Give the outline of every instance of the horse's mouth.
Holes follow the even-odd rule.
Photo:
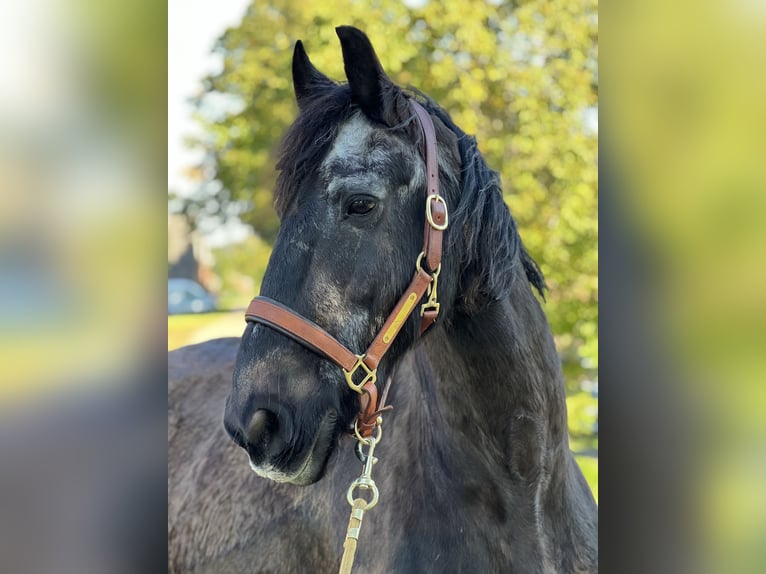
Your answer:
[[[337,414],[334,410],[330,410],[324,415],[305,457],[297,466],[297,470],[293,472],[288,472],[270,465],[258,466],[250,460],[251,469],[260,476],[278,482],[284,482],[302,486],[310,485],[318,481],[323,475],[327,461],[332,451],[331,447],[337,435]]]

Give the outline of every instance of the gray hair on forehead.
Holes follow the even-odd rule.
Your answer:
[[[364,189],[378,195],[384,194],[392,179],[398,181],[397,189],[404,191],[423,185],[425,180],[425,171],[416,148],[405,144],[386,129],[373,125],[362,113],[356,113],[341,128],[329,153],[320,166],[320,176],[325,184],[328,194],[332,196],[340,190],[346,188]],[[401,180],[405,167],[409,173],[406,182]],[[407,165],[401,165],[403,157]]]

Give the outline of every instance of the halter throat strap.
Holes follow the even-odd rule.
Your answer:
[[[424,134],[427,184],[426,213],[423,250],[417,260],[414,277],[380,330],[363,355],[356,355],[321,327],[275,300],[262,296],[254,297],[245,314],[246,321],[263,324],[296,341],[336,364],[343,370],[348,385],[360,395],[360,410],[356,425],[359,433],[366,438],[372,435],[378,414],[390,408],[384,404],[385,394],[379,402],[376,384],[379,363],[424,295],[428,292],[428,300],[421,305],[421,334],[435,322],[438,316],[437,282],[441,266],[443,233],[449,223],[446,203],[439,190],[438,158],[435,128],[430,116],[418,102],[410,98],[409,102],[418,119]]]

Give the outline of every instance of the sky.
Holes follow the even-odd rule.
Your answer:
[[[238,23],[250,0],[169,0],[168,7],[168,189],[181,194],[188,193],[193,185],[182,176],[184,168],[194,164],[198,156],[183,146],[184,137],[195,132],[196,126],[192,119],[192,108],[186,101],[201,89],[200,81],[206,74],[219,68],[221,59],[209,53],[216,39],[226,28]]]

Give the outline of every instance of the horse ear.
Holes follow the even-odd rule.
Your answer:
[[[293,84],[297,103],[300,110],[304,107],[314,93],[328,87],[334,86],[336,84],[317,69],[312,64],[306,52],[302,42],[298,40],[295,45],[292,63],[292,68]]]
[[[358,105],[369,119],[384,124],[384,112],[383,89],[386,84],[391,84],[391,80],[386,75],[368,37],[362,31],[350,26],[341,26],[336,28],[336,32],[340,40],[343,54],[345,71],[352,94],[353,101]]]

